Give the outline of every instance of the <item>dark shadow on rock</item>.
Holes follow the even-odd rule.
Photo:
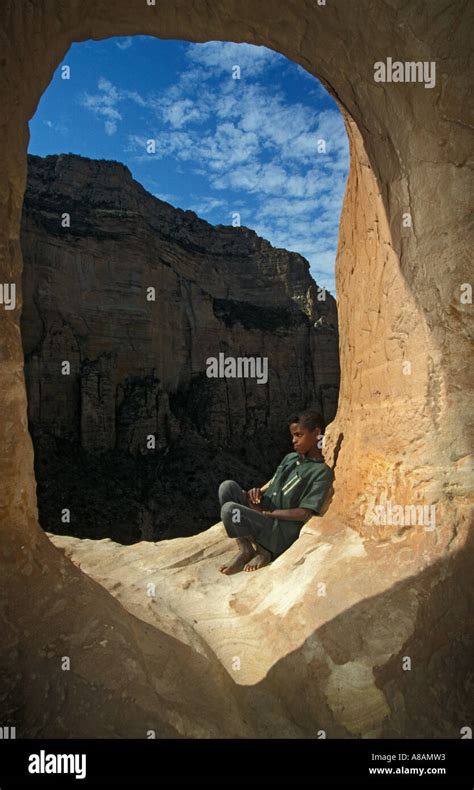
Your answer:
[[[321,683],[329,674],[326,662],[307,656],[316,655],[316,646],[321,645],[338,667],[352,661],[371,666],[370,653],[373,657],[374,684],[383,693],[391,713],[383,720],[379,738],[440,738],[461,739],[461,727],[471,726],[474,719],[473,668],[474,644],[473,614],[474,604],[474,578],[472,572],[472,560],[474,539],[472,527],[463,550],[445,560],[438,561],[418,575],[407,578],[381,594],[361,601],[322,626],[309,637],[302,646],[276,663],[259,687],[266,687],[284,703],[287,717],[302,728],[302,737],[318,738],[318,730],[323,729],[330,738],[362,737],[350,732],[336,722],[321,688]],[[392,631],[401,626],[417,604],[418,608],[410,638],[385,660],[382,655],[391,651]],[[404,657],[411,658],[411,670],[403,670]],[[365,715],[361,708],[361,721]],[[315,607],[320,599],[315,597]]]

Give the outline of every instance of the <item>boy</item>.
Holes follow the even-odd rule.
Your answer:
[[[242,570],[253,571],[267,564],[284,552],[298,537],[304,522],[315,514],[319,514],[334,478],[333,471],[325,464],[319,445],[325,427],[321,415],[312,410],[305,410],[288,418],[294,451],[284,457],[271,480],[265,486],[244,491],[234,480],[226,480],[219,486],[219,498],[221,506],[221,517],[228,535],[236,539],[240,550],[233,560],[219,567],[222,573],[231,574]]]

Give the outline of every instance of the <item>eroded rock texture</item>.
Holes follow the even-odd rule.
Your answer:
[[[469,365],[471,305],[460,300],[460,286],[468,281],[470,240],[467,229],[471,143],[467,110],[470,84],[468,58],[472,11],[465,0],[401,0],[313,3],[220,1],[219,5],[179,2],[148,7],[117,0],[109,14],[103,2],[64,3],[5,3],[0,96],[7,120],[1,127],[0,247],[2,280],[20,285],[22,267],[19,234],[27,162],[28,124],[55,68],[74,41],[118,35],[148,34],[201,41],[216,39],[242,41],[274,47],[319,77],[337,98],[346,120],[352,160],[343,213],[337,265],[339,329],[341,340],[341,394],[337,417],[330,427],[329,462],[337,456],[334,500],[324,517],[307,523],[298,541],[273,564],[251,575],[222,578],[215,568],[230,549],[221,523],[194,537],[126,547],[54,537],[74,560],[65,557],[38,526],[31,438],[28,433],[19,304],[15,311],[0,311],[2,338],[1,388],[3,403],[0,441],[2,596],[2,722],[17,726],[19,736],[144,736],[153,721],[158,735],[312,737],[323,728],[329,737],[459,737],[463,727],[472,726],[473,581],[468,416],[472,386]],[[389,57],[436,62],[436,85],[373,82],[374,62]],[[387,503],[436,505],[436,526],[431,532],[418,525],[375,524],[370,508]],[[60,656],[71,656],[71,672],[60,671]],[[160,594],[153,599],[147,592],[146,581],[155,582]],[[229,661],[240,655],[242,675]],[[412,217],[411,227],[402,223],[407,211]]]
[[[283,455],[291,450],[285,417],[297,408],[314,405],[330,423],[336,414],[339,379],[337,318],[334,298],[311,279],[308,262],[298,254],[276,248],[247,228],[215,226],[149,195],[120,163],[66,156],[28,157],[28,186],[25,194],[21,239],[24,262],[22,328],[30,430],[34,439],[42,528],[88,537],[108,536],[127,541],[143,538],[142,520],[150,537],[192,534],[220,518],[217,491],[220,479],[238,478],[245,487],[270,477]],[[206,374],[208,358],[260,360],[247,378],[209,378]],[[64,527],[59,519],[58,501],[68,502],[75,515]],[[124,489],[121,472],[128,468],[129,484]],[[92,465],[96,479],[84,485]],[[108,503],[107,490],[114,490],[114,503]],[[69,362],[68,376],[63,374],[63,363]],[[70,225],[63,226],[63,215],[68,214]]]

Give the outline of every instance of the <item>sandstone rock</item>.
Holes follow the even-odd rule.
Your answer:
[[[3,403],[0,441],[2,598],[5,602],[1,659],[3,724],[17,725],[18,737],[73,736],[140,736],[154,723],[159,735],[271,737],[313,736],[321,728],[331,737],[459,737],[463,727],[472,726],[472,609],[473,599],[469,407],[472,384],[468,361],[471,305],[460,302],[460,286],[469,281],[467,265],[472,245],[467,230],[470,136],[467,114],[470,90],[469,53],[470,16],[466,3],[431,0],[334,4],[220,2],[218,15],[210,4],[146,7],[117,0],[110,15],[97,5],[51,3],[8,4],[4,17],[1,94],[6,121],[0,128],[1,157],[0,227],[1,281],[21,283],[19,230],[26,175],[27,126],[40,97],[72,41],[120,35],[149,34],[169,38],[245,41],[275,48],[319,76],[338,101],[346,121],[352,160],[343,213],[337,265],[339,330],[341,342],[341,390],[336,418],[330,427],[329,462],[337,457],[334,497],[324,517],[308,523],[298,541],[276,563],[251,575],[221,578],[214,569],[230,549],[218,523],[202,534],[152,546],[147,542],[130,547],[47,536],[38,525],[19,324],[21,301],[15,311],[1,311],[2,351],[0,381]],[[390,500],[405,505],[416,501],[438,506],[436,530],[376,524],[368,517],[370,505]],[[400,60],[435,60],[437,85],[374,83],[373,63],[395,52]],[[145,605],[144,581],[163,583],[156,619]],[[67,651],[75,671],[58,672],[58,662],[41,656],[47,645],[58,656]],[[244,677],[229,668],[230,655],[244,655]],[[411,229],[401,223],[407,211],[413,219]],[[74,562],[51,543],[59,540]],[[402,669],[404,657],[411,658],[412,670]],[[403,362],[411,362],[411,376],[403,373]],[[83,557],[86,574],[75,566]]]

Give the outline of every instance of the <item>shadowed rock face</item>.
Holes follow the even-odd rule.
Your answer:
[[[469,3],[437,0],[337,3],[243,3],[239,0],[220,0],[218,14],[212,4],[162,4],[158,8],[117,0],[110,16],[94,1],[70,5],[52,2],[10,3],[5,14],[0,95],[6,121],[0,128],[0,281],[21,284],[20,220],[27,173],[28,120],[72,41],[142,33],[171,38],[244,41],[275,48],[320,77],[336,97],[345,116],[351,149],[351,167],[344,204],[336,269],[341,357],[341,387],[338,412],[328,432],[327,460],[337,459],[333,501],[325,515],[306,524],[299,539],[275,562],[252,574],[223,579],[216,569],[232,549],[220,523],[193,537],[130,546],[47,535],[38,524],[32,443],[28,428],[20,326],[21,298],[15,310],[1,312],[1,342],[0,503],[1,600],[5,600],[0,666],[3,724],[17,726],[17,737],[145,737],[150,727],[164,737],[315,737],[323,729],[328,737],[460,737],[472,723],[473,590],[469,410],[472,387],[469,340],[472,305],[460,301],[460,285],[469,282],[470,239],[467,227],[472,140],[467,113],[471,88]],[[437,62],[436,86],[374,82],[374,63],[394,54],[403,61],[428,60]],[[373,521],[370,507],[385,502],[436,505],[436,529]],[[59,670],[63,655],[69,655],[73,672]],[[411,228],[402,222],[407,211],[412,219]]]
[[[193,534],[219,519],[217,488],[222,478],[238,478],[245,487],[268,479],[284,453],[291,450],[285,417],[297,407],[314,404],[330,422],[336,413],[339,378],[337,319],[334,297],[315,286],[306,259],[275,247],[247,228],[215,227],[148,194],[122,164],[63,155],[43,158],[29,155],[28,183],[24,202],[21,239],[24,262],[22,326],[30,428],[34,440],[41,522],[45,529],[92,537],[110,536],[122,541]],[[268,360],[267,367],[248,368],[248,378],[208,378],[206,360],[218,356]],[[80,517],[63,526],[58,517],[58,502],[62,497]],[[63,362],[70,362],[70,375],[62,375]],[[62,216],[68,213],[71,226],[63,227]],[[112,502],[107,495],[108,489],[116,492]]]

